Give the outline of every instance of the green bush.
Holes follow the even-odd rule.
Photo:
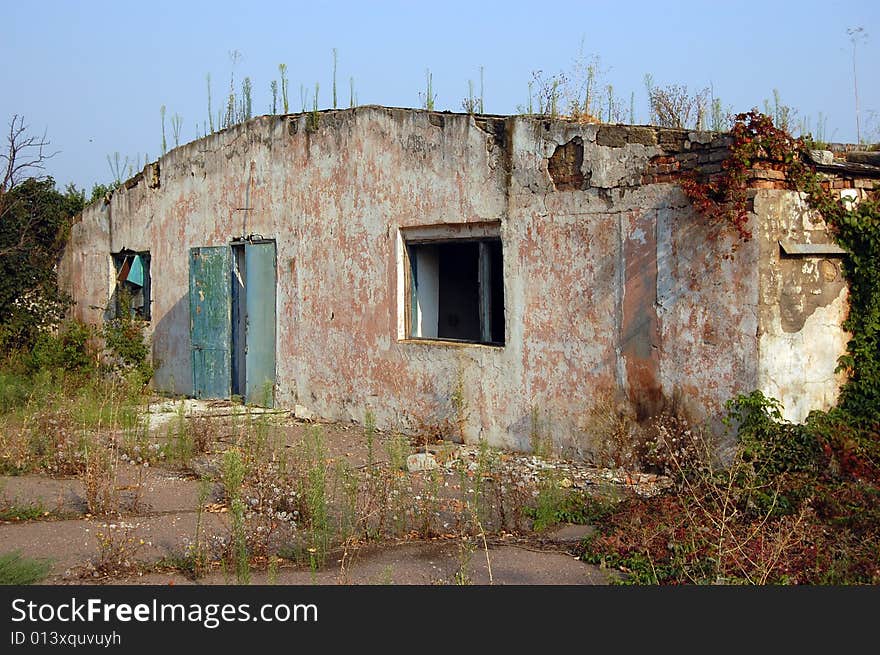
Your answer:
[[[0,354],[18,351],[29,352],[41,334],[59,324],[69,304],[69,297],[58,288],[56,264],[67,240],[71,217],[82,209],[83,199],[75,188],[68,187],[65,193],[56,190],[54,180],[30,178],[0,193],[0,251],[3,255],[0,259]]]
[[[118,316],[105,322],[100,333],[111,356],[111,367],[124,375],[134,375],[142,385],[146,385],[152,377],[154,372],[150,361],[151,351],[144,334],[144,323],[132,315],[129,307],[130,299],[125,297],[120,297],[120,310]]]
[[[24,405],[27,401],[31,394],[33,389],[32,380],[26,376],[13,371],[6,371],[0,370],[0,414],[5,414],[16,408]]]
[[[57,369],[73,372],[88,372],[94,370],[97,360],[90,343],[91,338],[95,335],[92,327],[75,320],[67,320],[56,333],[43,332],[38,336],[30,357],[29,366],[31,370],[48,369]]]
[[[729,413],[724,422],[729,426],[736,425],[739,440],[742,446],[742,457],[745,462],[750,462],[756,475],[762,481],[768,481],[771,477],[784,473],[814,473],[818,471],[822,451],[815,436],[809,428],[784,421],[781,414],[782,406],[778,400],[765,396],[761,391],[757,390],[747,395],[740,395],[728,401],[725,406]]]

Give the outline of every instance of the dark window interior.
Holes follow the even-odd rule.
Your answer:
[[[446,241],[407,245],[410,261],[412,310],[411,314],[410,337],[431,338],[493,344],[504,344],[504,301],[502,248],[500,239]]]
[[[241,243],[232,244],[233,264],[232,295],[232,391],[233,395],[244,396],[246,392],[246,380],[245,376],[246,352],[245,348],[247,327],[246,294],[246,281],[245,246]]]
[[[438,338],[480,341],[479,293],[478,282],[478,264],[479,246],[476,242],[443,244],[437,247],[439,272]]]

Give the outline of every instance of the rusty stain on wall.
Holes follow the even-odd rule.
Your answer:
[[[796,193],[775,189],[757,190],[749,224],[757,236],[726,258],[737,237],[697,216],[675,181],[675,175],[693,165],[719,166],[729,141],[725,135],[631,126],[604,126],[522,117],[479,116],[368,106],[320,113],[317,126],[307,126],[307,115],[263,116],[176,148],[103,202],[88,206],[74,228],[59,271],[62,282],[75,300],[74,314],[87,322],[100,322],[113,285],[111,254],[124,248],[151,253],[153,305],[148,331],[152,343],[156,388],[183,394],[193,393],[188,286],[189,249],[229,245],[245,230],[276,243],[275,403],[281,407],[306,406],[312,414],[329,419],[362,421],[368,408],[383,428],[454,419],[453,395],[459,384],[465,395],[464,437],[471,442],[482,438],[499,447],[527,449],[534,409],[539,407],[545,431],[563,451],[587,456],[593,444],[583,422],[598,388],[616,388],[642,419],[666,407],[672,398],[696,420],[717,419],[727,398],[757,388],[779,393],[794,417],[832,402],[840,379],[832,370],[847,341],[840,325],[846,310],[846,291],[836,260],[782,259],[777,239],[816,239],[815,224],[805,225]],[[403,234],[429,226],[447,226],[449,234],[468,234],[467,226],[496,225],[502,246],[504,345],[406,338],[406,305],[410,301]],[[796,385],[809,368],[806,388]]]
[[[641,212],[635,211],[630,213],[627,223],[624,245],[625,276],[622,309],[621,348],[625,362],[628,397],[638,419],[643,420],[656,415],[662,409],[663,396],[660,378],[660,336],[657,312],[657,245],[655,233],[656,223],[653,216],[645,216]]]

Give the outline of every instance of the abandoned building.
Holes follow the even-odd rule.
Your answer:
[[[74,227],[60,267],[60,280],[73,298],[76,318],[96,324],[118,311],[131,311],[143,321],[152,347],[156,389],[195,397],[242,397],[249,402],[274,404],[320,418],[361,422],[369,409],[380,427],[449,423],[460,426],[465,440],[524,450],[538,428],[566,452],[583,455],[590,451],[592,423],[605,411],[627,411],[640,420],[675,406],[695,420],[717,421],[728,398],[757,388],[783,402],[788,420],[834,403],[841,379],[834,369],[848,338],[840,326],[848,311],[841,252],[798,194],[784,189],[779,171],[755,171],[749,217],[750,241],[699,216],[675,180],[687,168],[720,166],[729,137],[707,132],[365,106],[316,114],[262,116],[172,150],[105,199],[87,207]],[[880,168],[829,160],[819,166],[842,192],[856,197],[880,178]],[[123,289],[131,298],[130,309],[118,302]]]

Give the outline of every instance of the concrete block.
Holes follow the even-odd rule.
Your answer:
[[[432,453],[416,453],[407,457],[407,461],[406,463],[408,471],[413,472],[435,470],[440,466]]]

